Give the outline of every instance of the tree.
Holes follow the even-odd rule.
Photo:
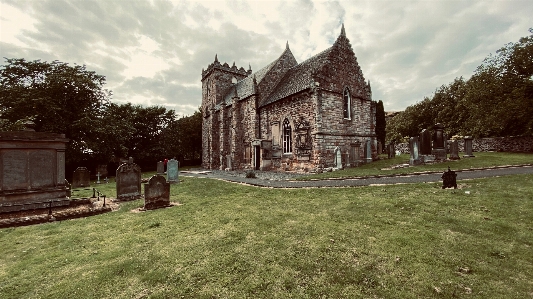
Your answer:
[[[385,145],[386,133],[386,124],[384,106],[382,101],[380,99],[376,105],[376,133],[378,141],[380,141],[383,147]]]
[[[87,152],[87,141],[85,131],[94,125],[93,121],[97,115],[101,114],[102,110],[109,101],[111,93],[103,88],[105,81],[105,77],[97,74],[93,71],[88,71],[85,66],[76,65],[72,66],[58,61],[48,62],[41,62],[40,60],[30,61],[23,59],[6,59],[7,64],[0,67],[0,112],[2,120],[0,130],[12,129],[18,120],[27,119],[34,121],[36,131],[63,133],[71,140],[68,145],[66,151],[67,163],[76,163],[82,160]]]

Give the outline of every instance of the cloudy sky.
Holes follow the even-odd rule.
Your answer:
[[[383,100],[386,111],[402,110],[432,94],[438,87],[460,76],[469,78],[484,58],[509,42],[516,42],[520,37],[529,35],[528,29],[533,26],[533,1],[476,0],[456,1],[449,0],[421,1],[396,0],[336,1],[303,0],[295,1],[248,1],[235,0],[219,1],[151,0],[0,0],[0,57],[48,61],[58,60],[72,64],[84,65],[107,78],[106,88],[113,91],[113,101],[147,105],[161,105],[174,110],[181,115],[191,115],[201,104],[201,70],[213,62],[216,53],[220,61],[257,71],[281,55],[287,41],[297,61],[301,62],[331,46],[339,34],[342,22],[364,74],[371,83],[374,100]]]

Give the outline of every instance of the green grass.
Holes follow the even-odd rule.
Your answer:
[[[183,205],[139,213],[131,211],[143,205],[142,200],[122,203],[119,211],[91,217],[24,227],[0,229],[0,298],[529,298],[533,297],[533,174],[460,181],[461,189],[442,190],[439,183],[380,186],[358,188],[280,189],[258,188],[204,178],[182,178],[183,182],[171,186],[171,199]],[[114,184],[99,187],[111,194]]]
[[[522,153],[476,152],[474,158],[462,158],[460,160],[402,168],[394,169],[386,169],[392,166],[409,163],[409,155],[405,154],[389,159],[382,155],[382,159],[363,165],[338,171],[304,176],[296,179],[301,180],[336,178],[359,177],[380,175],[401,174],[407,174],[416,172],[433,171],[441,171],[446,170],[448,166],[453,170],[462,170],[476,168],[481,168],[497,166],[514,165],[533,164],[533,154],[529,153]],[[463,153],[459,154],[462,157]]]

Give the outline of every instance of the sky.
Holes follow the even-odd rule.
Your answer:
[[[58,60],[73,65],[85,65],[87,69],[106,77],[105,89],[112,90],[112,102],[138,104],[148,106],[157,105],[172,109],[180,116],[192,115],[201,104],[201,70],[213,62],[216,54],[220,62],[257,71],[279,57],[288,43],[291,51],[299,63],[332,46],[339,35],[343,24],[365,78],[371,82],[374,101],[382,100],[386,111],[400,111],[432,95],[439,86],[448,84],[458,77],[468,79],[487,56],[510,42],[517,42],[520,37],[529,35],[528,29],[533,27],[533,0],[432,0],[417,1],[403,0],[336,1],[310,0],[255,1],[247,0],[208,1],[164,0],[0,0],[0,57],[48,61]],[[2,58],[2,66],[7,62]]]

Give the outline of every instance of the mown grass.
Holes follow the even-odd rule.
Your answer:
[[[474,158],[462,158],[459,160],[423,165],[394,169],[390,169],[391,166],[409,163],[409,154],[403,154],[391,159],[384,158],[370,163],[351,168],[347,168],[343,170],[331,172],[325,172],[320,174],[308,175],[297,178],[299,180],[354,177],[359,177],[380,175],[401,174],[406,174],[427,171],[441,171],[449,166],[453,170],[460,170],[498,166],[514,165],[533,164],[533,153],[524,153],[476,152]],[[459,156],[462,157],[463,153]]]
[[[204,178],[182,178],[181,184],[171,185],[171,199],[182,204],[171,208],[138,213],[131,212],[144,204],[141,200],[121,204],[121,210],[87,218],[0,230],[0,298],[531,298],[533,294],[533,174],[460,181],[461,190],[442,190],[439,183],[380,186],[357,188],[292,189],[288,190],[258,188]],[[110,192],[114,183],[103,187]]]

